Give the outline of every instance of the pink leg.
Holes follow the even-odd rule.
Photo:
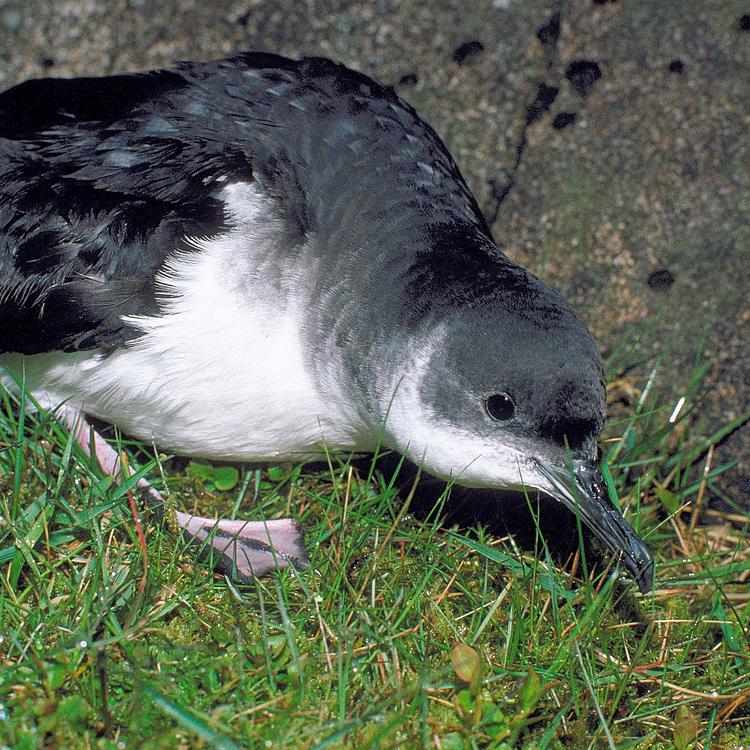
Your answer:
[[[270,571],[292,566],[302,570],[309,565],[299,525],[291,519],[283,519],[259,522],[223,519],[218,520],[194,516],[178,511],[176,515],[178,523],[188,541],[197,543],[205,550],[215,566],[241,581],[249,581]],[[71,407],[63,406],[57,415],[74,434],[76,440],[88,456],[94,456],[104,471],[110,475],[119,483],[122,479],[119,454],[86,421],[82,414]],[[137,482],[137,487],[153,508],[164,510],[163,498],[144,478]]]
[[[57,413],[58,418],[73,432],[76,440],[87,456],[94,456],[104,472],[113,477],[118,484],[122,481],[121,462],[119,454],[106,441],[86,420],[83,414],[68,406],[62,406]],[[136,486],[151,505],[155,507],[162,506],[164,501],[160,493],[144,479],[140,479]]]

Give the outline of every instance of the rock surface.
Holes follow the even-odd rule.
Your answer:
[[[329,0],[271,2],[267,0],[62,0],[52,3],[0,0],[0,84],[3,88],[33,76],[99,74],[167,65],[177,59],[211,59],[244,49],[260,49],[293,56],[316,54],[334,57],[393,86],[440,132],[462,169],[509,255],[545,276],[569,298],[588,321],[606,355],[635,333],[643,333],[631,357],[634,384],[659,360],[665,399],[678,399],[697,355],[716,359],[705,388],[704,418],[697,428],[707,433],[750,408],[750,44],[748,2],[572,0],[563,3],[522,0],[336,2]],[[741,459],[721,483],[736,503],[750,508],[750,428],[735,432],[717,451],[717,460]]]

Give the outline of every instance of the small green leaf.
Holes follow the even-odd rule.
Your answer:
[[[507,736],[509,724],[507,718],[494,703],[484,703],[482,709],[482,728],[491,739],[495,740],[499,740]]]
[[[676,712],[673,731],[673,738],[676,750],[686,750],[696,740],[698,733],[698,722],[696,717],[686,705],[680,705]]]
[[[287,665],[286,670],[287,675],[290,681],[295,685],[300,685],[303,673],[302,672],[301,666],[299,663],[292,661]]]
[[[268,476],[271,481],[276,482],[280,482],[286,477],[286,473],[283,467],[279,466],[269,466],[267,472]]]
[[[229,466],[222,466],[214,468],[213,478],[213,482],[216,488],[221,491],[227,491],[233,489],[237,484],[239,480],[239,472],[235,467]]]
[[[543,685],[539,676],[533,669],[530,669],[519,691],[519,703],[521,711],[524,715],[528,715],[533,712],[542,696],[546,690],[546,686]]]
[[[282,656],[287,649],[287,642],[286,637],[282,634],[268,636],[266,640],[268,651],[272,659],[276,659]]]
[[[187,474],[191,477],[205,482],[211,480],[214,474],[214,469],[210,464],[202,463],[194,461],[190,461],[187,468]]]
[[[475,696],[467,689],[462,689],[456,696],[454,700],[454,705],[457,713],[462,722],[468,726],[475,726],[479,724],[482,718],[482,705],[480,696]]]

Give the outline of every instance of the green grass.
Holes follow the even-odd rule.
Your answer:
[[[25,748],[511,748],[735,748],[750,744],[750,662],[748,646],[750,557],[745,516],[711,512],[704,501],[724,467],[715,464],[713,446],[748,414],[715,434],[703,435],[699,393],[706,367],[699,362],[684,382],[684,407],[673,417],[675,404],[657,402],[658,370],[644,378],[620,377],[611,385],[612,413],[603,452],[624,513],[654,549],[658,563],[656,592],[642,597],[627,579],[600,569],[582,581],[583,560],[573,559],[566,570],[553,565],[543,543],[538,558],[484,532],[442,528],[436,514],[421,522],[410,517],[390,478],[356,471],[344,461],[317,473],[286,466],[230,474],[156,458],[144,447],[124,442],[130,461],[166,492],[176,508],[252,518],[294,516],[304,523],[313,567],[302,573],[285,571],[244,587],[230,582],[193,558],[162,521],[146,516],[146,556],[137,543],[125,487],[117,487],[86,459],[52,418],[34,413],[4,392],[0,426],[0,747]],[[622,371],[615,355],[609,372]]]

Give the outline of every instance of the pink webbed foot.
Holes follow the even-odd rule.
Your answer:
[[[247,582],[270,571],[292,566],[298,569],[308,568],[309,563],[303,543],[303,534],[298,524],[293,519],[284,519],[255,522],[236,520],[218,520],[193,516],[177,511],[177,521],[187,538],[201,543],[213,562],[214,567],[222,570],[238,580]]]
[[[291,519],[249,522],[238,520],[204,518],[177,511],[176,518],[187,540],[201,545],[202,550],[207,551],[215,567],[245,582],[276,569],[281,569],[291,566],[300,569],[308,567],[309,563],[303,543],[303,534],[298,524]],[[80,412],[64,405],[58,416],[74,434],[76,440],[86,455],[95,457],[102,469],[119,483],[123,480],[120,455],[88,423]],[[163,513],[164,503],[162,495],[143,478],[136,485],[139,492],[155,510]]]

